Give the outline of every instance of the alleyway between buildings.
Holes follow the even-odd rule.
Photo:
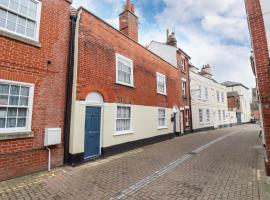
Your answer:
[[[99,199],[143,199],[147,200],[152,199],[175,199],[186,200],[199,199],[203,200],[210,199],[216,200],[223,199],[241,199],[245,200],[254,199],[270,199],[269,193],[270,187],[264,184],[265,180],[262,151],[258,137],[260,128],[256,125],[243,125],[211,131],[192,134],[141,148],[121,154],[87,163],[74,168],[67,166],[55,169],[51,173],[43,172],[3,182],[0,183],[0,199],[75,199],[81,200],[86,199],[94,200]]]

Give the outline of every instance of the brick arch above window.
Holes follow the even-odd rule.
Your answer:
[[[114,98],[115,100],[115,93],[114,95],[111,91],[110,94],[106,89],[99,86],[97,86],[91,85],[93,86],[89,86],[85,87],[81,90],[82,92],[78,94],[77,99],[78,100],[84,101],[86,99],[87,95],[91,93],[92,92],[97,92],[101,94],[103,98],[104,102],[109,102],[113,100]]]

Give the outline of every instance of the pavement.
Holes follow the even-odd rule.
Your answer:
[[[239,126],[192,134],[155,144],[147,146],[106,158],[87,163],[74,168],[67,166],[54,169],[50,172],[42,172],[2,182],[0,182],[0,200],[13,199],[47,199],[56,200],[60,199],[85,200],[94,200],[105,199],[112,200],[116,199],[145,200],[157,199],[164,200],[169,199],[192,200],[226,200],[238,199],[249,200],[270,200],[270,186],[265,183],[265,176],[262,150],[258,136],[259,134],[259,126],[247,124]]]

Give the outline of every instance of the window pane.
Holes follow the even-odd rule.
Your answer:
[[[7,8],[8,4],[8,0],[1,0],[0,3],[0,5],[6,6]]]
[[[0,105],[8,105],[8,95],[0,95]]]
[[[27,29],[26,34],[27,36],[33,38],[34,36],[34,30],[30,29]]]
[[[20,97],[20,106],[28,106],[28,97]]]
[[[28,8],[24,6],[21,5],[19,9],[19,13],[23,15],[27,16],[27,14]]]
[[[18,9],[19,4],[19,0],[10,0],[10,3],[9,8],[15,11],[19,10]]]
[[[6,27],[8,30],[15,31],[16,27],[16,24],[14,22],[8,21],[7,22],[7,26]]]
[[[11,118],[16,118],[17,116],[17,108],[8,108],[8,116],[6,117]]]
[[[17,123],[17,127],[26,127],[26,118],[19,118]]]
[[[0,17],[5,19],[7,14],[8,13],[4,10],[0,8]]]
[[[33,19],[36,19],[36,11],[34,10],[29,9],[28,16],[29,17]]]
[[[8,119],[7,120],[7,126],[8,128],[12,128],[16,127],[16,118],[10,118]]]
[[[18,117],[26,117],[27,113],[27,109],[25,108],[19,108],[18,111]]]
[[[7,112],[7,108],[0,108],[0,118],[6,118]]]
[[[6,120],[5,118],[0,118],[0,128],[5,128],[5,124]]]
[[[6,20],[1,18],[0,19],[0,27],[5,28]]]
[[[0,94],[9,94],[9,85],[4,84],[0,84]]]
[[[37,3],[35,3],[35,2],[30,0],[29,8],[33,10],[36,10],[37,8]]]
[[[24,26],[18,25],[17,28],[17,32],[24,35],[26,31],[26,28]]]
[[[10,96],[9,105],[15,105],[13,106],[18,105],[19,99],[19,97],[17,96]]]
[[[29,3],[29,0],[21,0],[20,3],[21,7],[22,6],[28,7]]]
[[[18,17],[18,24],[23,25],[21,26],[26,26],[26,19],[22,17]]]
[[[21,87],[21,90],[20,95],[25,96],[29,96],[29,88],[27,87]]]
[[[17,15],[16,15],[12,13],[8,12],[8,19],[7,17],[8,20],[16,23],[17,19]]]
[[[10,94],[15,95],[19,95],[19,93],[20,87],[18,86],[11,86],[11,90]]]

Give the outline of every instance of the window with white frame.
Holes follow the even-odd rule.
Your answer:
[[[219,121],[221,121],[221,111],[219,109],[218,112]]]
[[[134,87],[133,82],[133,61],[119,54],[116,54],[116,82],[119,84],[130,86]]]
[[[225,122],[226,118],[226,113],[224,109],[223,111],[223,119]]]
[[[157,82],[157,93],[159,93],[165,95],[166,95],[166,76],[157,72],[156,74]]]
[[[202,88],[199,84],[198,89],[198,98],[201,99],[202,97]]]
[[[203,123],[203,109],[199,109],[199,122],[202,123]]]
[[[159,110],[158,108],[158,128],[162,128],[166,127],[166,110],[164,108],[160,108]]]
[[[224,103],[224,92],[222,92],[221,95],[222,103]]]
[[[0,81],[0,133],[3,132],[29,131],[30,131],[31,127],[32,102],[33,96],[33,91],[32,93],[33,86],[29,85],[21,84],[13,82]]]
[[[206,122],[210,122],[210,110],[208,108],[206,111]]]
[[[185,57],[181,57],[181,65],[182,71],[185,71]]]
[[[186,109],[185,117],[186,127],[189,126],[189,111],[190,110]]]
[[[182,80],[182,95],[184,96],[188,95],[186,93],[186,81],[184,80]]]
[[[208,89],[209,88],[205,87],[205,98],[207,101],[208,97]]]
[[[38,41],[38,36],[40,20],[40,14],[41,2],[37,0],[1,0],[0,3],[0,29],[17,34],[18,35],[34,40]]]
[[[117,112],[116,127],[116,131],[119,132],[124,132],[131,131],[131,107],[129,106],[117,106]]]

